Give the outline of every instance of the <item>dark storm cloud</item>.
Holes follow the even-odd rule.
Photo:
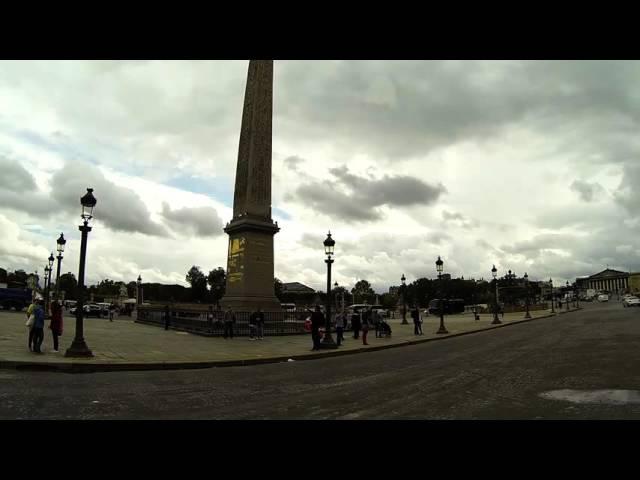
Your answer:
[[[586,164],[633,164],[640,153],[640,138],[637,133],[640,116],[640,61],[464,61],[460,62],[358,61],[323,62],[323,69],[306,62],[289,62],[280,65],[278,80],[282,86],[282,102],[280,123],[282,133],[291,138],[329,138],[345,154],[366,153],[377,158],[378,162],[397,163],[406,159],[423,157],[435,149],[463,142],[487,142],[499,139],[512,128],[545,140],[538,145],[541,161],[560,158],[579,169]],[[307,73],[312,70],[317,74],[311,79]]]
[[[446,190],[442,184],[434,186],[410,176],[393,176],[385,175],[381,178],[363,177],[350,173],[347,166],[329,169],[329,173],[333,175],[336,180],[314,181],[299,186],[293,194],[286,195],[284,199],[293,200],[309,206],[319,213],[335,216],[344,220],[363,222],[377,221],[383,219],[383,214],[378,208],[384,205],[395,207],[403,207],[415,205],[433,205]]]
[[[0,157],[0,208],[10,208],[17,211],[24,212],[37,216],[47,216],[55,211],[58,207],[55,201],[50,198],[39,190],[33,177],[18,161],[8,159],[4,157]]]
[[[222,221],[216,210],[211,207],[203,207],[181,208],[172,211],[167,203],[163,202],[162,211],[162,216],[176,232],[194,234],[198,236],[218,236],[223,234],[223,228]]]
[[[154,222],[150,218],[150,212],[137,194],[132,190],[114,184],[106,179],[99,169],[89,164],[77,162],[69,162],[54,174],[51,181],[53,198],[67,211],[80,213],[80,197],[86,193],[86,188],[93,188],[97,203],[95,210],[95,218],[102,222],[108,227],[116,231],[137,232],[149,235],[162,236],[169,236],[168,232],[165,227]]]
[[[601,193],[604,191],[600,184],[596,183],[591,183],[584,181],[576,180],[570,186],[571,190],[577,193],[582,200],[586,202],[590,202],[594,200],[594,195]]]
[[[30,173],[16,161],[10,160],[4,157],[0,156],[0,188],[10,191],[19,192],[31,191],[37,188],[34,179]]]
[[[637,218],[640,213],[640,192],[638,189],[638,185],[640,185],[640,166],[636,165],[628,165],[624,167],[623,173],[623,177],[617,191],[614,194],[614,198],[617,203],[625,208],[632,216]]]

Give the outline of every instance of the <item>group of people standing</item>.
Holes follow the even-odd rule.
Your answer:
[[[42,353],[42,346],[44,339],[44,332],[46,316],[45,308],[43,300],[34,300],[28,308],[26,313],[27,319],[26,325],[29,329],[28,338],[28,346],[29,350],[35,353]],[[59,336],[61,336],[63,331],[63,310],[61,304],[57,301],[53,301],[50,306],[50,323],[49,327],[52,333],[53,343],[53,351],[59,352]]]

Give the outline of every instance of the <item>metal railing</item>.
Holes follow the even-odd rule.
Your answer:
[[[224,311],[213,311],[210,318],[210,311],[199,309],[181,308],[169,309],[170,320],[169,329],[189,332],[206,336],[223,336],[224,330]],[[265,318],[263,332],[265,336],[293,335],[309,333],[304,328],[306,318],[310,317],[310,311],[263,312]],[[138,306],[136,322],[164,327],[166,314],[164,306]],[[233,336],[250,336],[249,318],[252,312],[235,312],[236,321],[233,325]]]

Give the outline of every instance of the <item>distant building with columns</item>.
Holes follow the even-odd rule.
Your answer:
[[[629,290],[629,272],[624,272],[606,268],[601,272],[595,274],[588,277],[583,277],[576,279],[576,286],[580,289],[593,289],[597,291],[619,292],[620,290]]]

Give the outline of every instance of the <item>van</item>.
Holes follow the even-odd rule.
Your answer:
[[[609,298],[610,297],[606,294],[600,294],[599,296],[598,294],[597,300],[600,302],[608,302]]]

